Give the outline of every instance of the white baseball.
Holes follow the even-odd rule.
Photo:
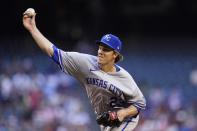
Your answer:
[[[29,15],[27,16],[31,17],[35,15],[35,10],[32,8],[28,8],[25,12],[24,14]]]

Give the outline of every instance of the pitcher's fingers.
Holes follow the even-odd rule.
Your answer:
[[[35,18],[37,14],[38,13],[35,13],[32,17],[34,21],[35,19]]]

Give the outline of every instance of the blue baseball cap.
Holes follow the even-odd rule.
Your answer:
[[[111,34],[107,34],[103,36],[100,41],[96,41],[96,44],[101,45],[99,44],[107,46],[111,48],[116,52],[118,53],[119,60],[123,60],[123,55],[121,54],[122,44],[121,40],[116,36]]]

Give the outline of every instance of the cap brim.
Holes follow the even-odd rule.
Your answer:
[[[98,45],[102,45],[112,49],[113,50],[114,50],[113,47],[112,47],[106,43],[99,41],[94,42]]]

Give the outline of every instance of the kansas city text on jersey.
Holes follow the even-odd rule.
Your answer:
[[[100,80],[102,79],[92,78],[86,78],[86,80],[87,84],[96,85],[94,86],[101,87],[108,90],[116,95],[120,97],[121,96],[123,95],[123,92],[114,85],[109,83],[108,81]]]

